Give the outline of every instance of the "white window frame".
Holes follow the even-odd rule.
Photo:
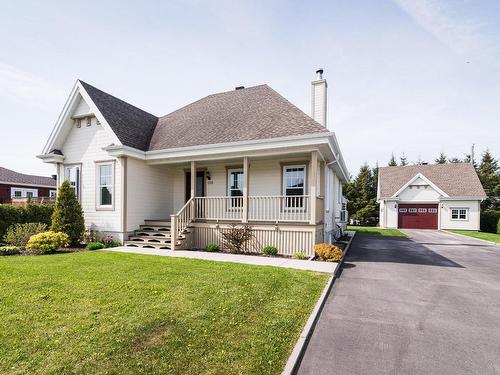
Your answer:
[[[77,165],[73,164],[72,165],[68,164],[69,165],[64,165],[64,179],[65,181],[69,181],[70,185],[75,191],[76,196],[78,200],[79,201],[80,201],[81,189],[81,175],[82,169],[80,164]],[[74,169],[75,171],[76,177],[76,181],[71,181],[68,177],[68,175],[72,172],[67,172],[72,170]],[[72,182],[76,183],[74,184],[76,185],[72,185]]]
[[[404,208],[399,208],[399,210],[397,210],[401,213],[407,213],[408,211],[408,209],[403,207]]]
[[[304,172],[304,186],[302,187],[303,193],[300,195],[295,196],[296,197],[305,196],[307,195],[307,165],[303,164],[296,165],[282,165],[282,194],[285,198],[284,199],[284,209],[289,210],[296,210],[301,211],[306,209],[304,199],[295,198],[295,199],[292,198],[288,199],[285,197],[295,197],[293,195],[286,195],[288,189],[286,181],[287,169],[291,169],[295,168],[297,169],[302,168]],[[288,203],[292,202],[292,204]]]
[[[429,208],[428,211],[430,213],[434,213],[432,214],[438,213],[438,209],[436,208]]]
[[[49,190],[49,197],[56,197],[57,191],[58,190]]]
[[[427,208],[418,208],[418,213],[427,213]]]
[[[103,161],[101,162],[96,162],[96,176],[95,181],[96,189],[95,200],[96,210],[114,210],[115,194],[115,161]],[[100,181],[101,173],[101,166],[111,166],[111,185],[104,185],[106,184],[101,185]],[[101,204],[101,188],[106,186],[110,187],[111,195],[111,204]]]
[[[38,189],[21,188],[15,187],[11,187],[11,198],[26,198],[28,197],[28,193],[32,193],[32,197],[38,197]],[[20,195],[18,196],[16,196],[16,192],[20,193]]]
[[[450,210],[450,220],[455,221],[468,221],[469,219],[469,208],[465,207],[451,207]],[[453,210],[454,211],[457,211],[456,216],[458,217],[454,218],[453,219],[454,214]],[[465,217],[461,218],[462,214]],[[464,213],[460,212],[463,211],[464,211]]]
[[[411,207],[413,208],[409,208],[408,211],[410,213],[417,213],[417,208]]]
[[[243,208],[243,196],[232,196],[231,193],[234,189],[231,188],[231,179],[232,173],[237,173],[242,175],[243,177],[243,182],[245,177],[243,168],[229,168],[231,169],[227,169],[227,191],[228,203],[228,207],[232,209],[238,210]],[[241,188],[242,192],[243,190],[243,185]]]

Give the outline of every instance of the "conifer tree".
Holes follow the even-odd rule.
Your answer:
[[[488,197],[481,204],[482,208],[500,209],[500,168],[497,160],[493,156],[488,149],[482,154],[481,162],[477,170],[479,178]]]
[[[447,162],[447,158],[444,152],[441,152],[438,158],[435,159],[435,163],[438,164],[446,164]]]
[[[85,229],[84,222],[83,212],[74,190],[70,185],[68,181],[64,181],[59,189],[52,217],[52,221],[51,230],[53,231],[66,233],[69,237],[71,246],[77,246],[80,242],[82,236]]]
[[[391,156],[390,160],[388,164],[388,166],[396,166],[398,165],[394,155],[394,153],[392,153]]]
[[[400,165],[403,166],[404,166],[408,165],[407,156],[406,158],[405,153],[403,153],[400,157]]]

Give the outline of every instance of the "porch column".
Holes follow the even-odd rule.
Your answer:
[[[242,222],[247,224],[248,220],[248,192],[249,172],[249,168],[248,157],[244,157],[243,160],[243,205]]]
[[[317,186],[318,156],[317,151],[311,151],[311,164],[309,176],[310,180],[310,193],[309,191],[310,199],[310,224],[316,224],[316,208]]]
[[[191,161],[191,187],[190,196],[191,198],[195,197],[196,193],[196,165],[195,161]]]

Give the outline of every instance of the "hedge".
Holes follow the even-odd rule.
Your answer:
[[[53,210],[53,206],[45,204],[29,204],[25,206],[13,206],[9,204],[0,204],[0,241],[1,243],[8,227],[17,223],[41,223],[51,226],[51,217]]]
[[[484,232],[495,233],[500,234],[500,211],[496,210],[484,210],[481,212],[480,225],[480,230]]]

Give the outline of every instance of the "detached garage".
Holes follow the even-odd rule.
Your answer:
[[[486,196],[474,167],[468,163],[451,163],[447,164],[400,166],[379,168],[378,191],[377,195],[380,206],[380,226],[388,228],[427,229],[454,229],[479,230],[480,203]]]

